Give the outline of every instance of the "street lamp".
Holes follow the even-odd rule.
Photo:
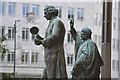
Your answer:
[[[13,76],[15,79],[15,70],[16,58],[16,36],[17,30],[16,32],[17,25],[16,27],[17,22],[20,22],[20,20],[15,20],[14,29],[14,64],[13,73],[14,75]]]

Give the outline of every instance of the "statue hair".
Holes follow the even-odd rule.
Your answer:
[[[52,13],[56,16],[58,16],[58,9],[57,9],[52,5],[48,6],[45,7],[44,11],[45,9],[48,10],[49,13]]]

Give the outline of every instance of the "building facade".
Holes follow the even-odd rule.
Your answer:
[[[111,51],[111,77],[114,78],[119,78],[120,80],[119,76],[120,72],[119,74],[120,68],[119,69],[120,64],[120,60],[119,58],[120,52],[120,38],[119,34],[120,30],[120,24],[119,26],[120,22],[120,14],[119,16],[120,6],[119,5],[120,1],[118,0],[113,0],[113,5],[111,6],[113,6],[112,10],[113,8],[112,15],[112,33],[111,37],[112,35],[111,44],[112,42]]]
[[[67,72],[70,79],[71,75],[70,72],[73,66],[74,62],[74,42],[71,36],[69,31],[70,27],[69,26],[69,22],[71,18],[74,18],[75,22],[75,27],[78,32],[83,28],[85,27],[89,27],[93,31],[92,38],[96,43],[99,49],[99,52],[101,52],[102,38],[102,10],[103,4],[102,2],[98,0],[99,1],[96,0],[96,2],[5,2],[1,1],[0,4],[0,35],[6,35],[8,39],[5,43],[7,49],[8,47],[9,51],[6,55],[3,61],[0,62],[0,72],[5,73],[13,73],[14,59],[14,38],[15,40],[14,31],[14,25],[16,21],[17,32],[16,33],[16,59],[15,57],[16,63],[16,68],[15,66],[16,73],[16,77],[27,77],[32,78],[41,77],[44,66],[44,50],[42,45],[38,46],[34,44],[33,39],[34,39],[33,35],[29,31],[31,27],[35,26],[39,28],[39,34],[43,37],[48,24],[48,22],[44,17],[44,13],[43,11],[46,5],[53,5],[59,10],[59,14],[58,16],[63,22],[65,24],[66,32],[64,44]],[[111,68],[112,72],[111,77],[116,78],[118,78],[119,62],[118,53],[120,44],[118,35],[118,26],[119,22],[117,22],[119,18],[118,15],[119,13],[117,3],[112,3],[114,4],[113,9],[113,18],[112,33],[112,49]],[[118,13],[116,16],[116,12]],[[116,8],[114,7],[117,6]],[[17,21],[20,20],[19,22]]]

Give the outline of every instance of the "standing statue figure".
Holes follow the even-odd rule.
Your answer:
[[[72,78],[76,78],[74,79],[79,80],[81,77],[82,79],[83,80],[99,80],[100,71],[100,67],[103,65],[103,61],[100,55],[97,47],[95,43],[91,38],[92,31],[88,28],[84,28],[81,30],[81,34],[78,34],[73,26],[74,26],[74,21],[75,20],[71,19],[70,24],[70,29],[71,27],[70,31],[72,36],[75,41],[75,62],[73,68],[71,72],[72,76]]]
[[[38,45],[42,44],[44,46],[44,50],[45,54],[44,55],[45,63],[45,67],[43,71],[43,74],[42,79],[45,78],[49,79],[50,78],[67,78],[66,65],[65,59],[64,48],[64,43],[65,31],[66,31],[63,23],[58,17],[57,19],[58,14],[58,10],[53,6],[52,5],[50,6],[46,6],[44,10],[44,16],[47,20],[51,20],[49,22],[49,24],[46,30],[45,37],[46,38],[41,38],[41,37],[37,35],[35,40],[34,41],[36,45]]]

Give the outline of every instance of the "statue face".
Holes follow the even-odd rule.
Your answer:
[[[50,20],[52,16],[50,12],[50,11],[47,10],[49,9],[44,9],[44,17],[48,20]]]
[[[83,31],[81,31],[81,37],[83,40],[87,40],[88,39],[88,35]]]

